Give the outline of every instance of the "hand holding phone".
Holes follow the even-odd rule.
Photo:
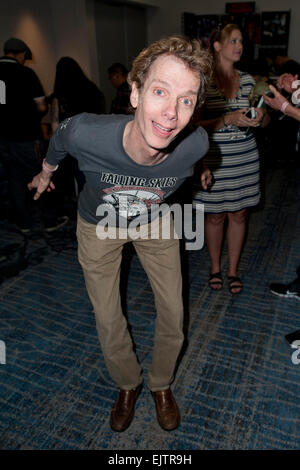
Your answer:
[[[262,106],[264,102],[264,98],[262,95],[257,105],[257,108],[263,107]],[[264,94],[267,94],[265,95],[271,98],[273,98],[276,96],[270,91],[268,91]]]

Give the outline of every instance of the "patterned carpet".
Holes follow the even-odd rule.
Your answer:
[[[271,294],[267,286],[273,281],[287,282],[293,279],[300,259],[300,223],[293,170],[276,169],[268,172],[266,179],[264,204],[251,215],[247,242],[239,269],[245,285],[242,295],[232,297],[226,287],[217,294],[207,287],[209,264],[207,249],[185,253],[184,258],[187,346],[178,369],[173,389],[181,410],[182,422],[179,428],[171,433],[164,432],[156,422],[152,398],[145,385],[137,404],[135,419],[129,429],[121,434],[114,433],[109,427],[109,414],[117,392],[107,373],[98,341],[92,309],[86,293],[81,269],[77,261],[74,225],[70,224],[59,233],[46,238],[41,234],[26,240],[3,221],[0,225],[1,238],[0,271],[1,286],[0,339],[6,344],[6,364],[0,364],[0,449],[131,449],[167,450],[220,449],[300,449],[299,393],[300,389],[300,365],[294,365],[291,360],[292,350],[283,335],[300,328],[300,302],[282,299]],[[124,257],[125,280],[127,284],[126,304],[139,359],[144,368],[146,379],[151,357],[155,314],[151,289],[137,258],[129,249]],[[15,264],[14,256],[18,258],[20,272],[4,269],[8,262]],[[3,255],[13,243],[12,253],[9,261]],[[226,249],[225,245],[223,272],[226,268]]]

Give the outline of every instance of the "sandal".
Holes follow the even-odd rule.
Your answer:
[[[210,288],[213,290],[217,291],[222,289],[223,285],[223,281],[222,277],[221,272],[216,272],[218,273],[210,274],[210,276],[208,282]],[[214,286],[220,286],[220,288],[212,287]],[[218,279],[216,280],[212,281],[214,280],[212,279]]]
[[[243,284],[240,278],[236,276],[228,276],[229,286],[229,290],[232,295],[235,295],[241,293],[243,288]],[[234,289],[241,289],[237,292],[233,292]]]

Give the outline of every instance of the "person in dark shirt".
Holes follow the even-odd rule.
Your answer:
[[[286,73],[287,73],[300,76],[300,64],[294,60],[286,56],[277,55],[274,61],[275,69],[278,73],[280,76]]]
[[[4,44],[4,56],[0,58],[0,79],[5,83],[6,91],[6,100],[7,106],[1,108],[1,115],[0,138],[11,141],[26,142],[35,140],[41,137],[40,118],[47,108],[44,96],[44,91],[36,74],[32,69],[24,66],[25,61],[32,58],[31,52],[27,45],[22,41],[15,38],[11,38]]]
[[[300,109],[294,105],[294,103],[284,97],[274,86],[270,85],[270,90],[274,96],[273,98],[264,95],[265,102],[274,109],[282,112],[293,119],[295,119],[299,124],[300,120]],[[300,301],[300,265],[297,270],[297,278],[288,284],[277,283],[273,283],[269,286],[272,293],[281,297],[290,298],[295,298]],[[297,80],[298,74],[293,75],[286,73],[279,77],[277,84],[278,90],[283,90],[290,95],[295,94],[296,101],[300,102],[300,89]],[[300,211],[300,172],[299,149],[298,152],[298,161],[297,176],[296,178],[298,194],[299,209]]]
[[[32,189],[36,188],[35,199],[51,186],[51,174],[69,152],[76,158],[86,177],[86,184],[79,197],[77,232],[79,259],[84,273],[87,289],[95,312],[97,329],[105,360],[110,376],[119,388],[119,395],[112,409],[110,423],[113,430],[120,432],[128,428],[134,416],[135,404],[142,387],[142,369],[136,356],[120,302],[120,266],[123,247],[128,241],[133,244],[148,276],[154,293],[157,312],[152,362],[148,374],[148,384],[154,399],[158,422],[162,428],[169,431],[174,429],[180,424],[180,413],[170,387],[174,377],[176,363],[183,343],[183,307],[179,241],[172,228],[173,224],[165,212],[169,199],[186,179],[192,176],[195,164],[204,156],[208,147],[207,133],[202,128],[188,129],[196,105],[203,102],[205,91],[211,75],[211,56],[197,41],[175,36],[160,40],[143,50],[135,60],[130,74],[131,92],[130,100],[135,111],[134,116],[83,114],[69,118],[62,122],[51,140],[42,172],[36,176],[28,186]],[[211,181],[211,175],[208,169],[200,175],[205,189]],[[164,225],[171,229],[169,233],[164,232]],[[138,228],[138,234],[133,226]]]
[[[127,79],[128,72],[126,68],[123,64],[119,63],[113,63],[108,69],[109,80],[116,90],[117,90],[116,95],[112,102],[110,112],[112,114],[131,114],[130,95],[130,88]]]
[[[99,114],[105,114],[106,110],[104,95],[97,85],[90,80],[85,74],[79,64],[72,57],[63,57],[57,62],[54,88],[54,92],[52,96],[51,113],[51,122],[52,132],[55,132],[60,122],[68,118],[84,112]],[[66,209],[68,206],[76,206],[77,195],[82,191],[85,183],[85,178],[82,172],[78,168],[77,161],[69,154],[61,166],[57,178],[61,193],[61,198],[64,198]],[[67,208],[67,212],[71,215],[70,211]]]
[[[105,114],[105,99],[103,94],[97,86],[86,76],[78,63],[72,57],[62,57],[58,62],[56,66],[56,72],[53,98],[57,100],[57,109],[54,110],[53,119],[53,130],[55,130],[59,123],[65,119],[84,112],[99,114]]]
[[[286,115],[284,119],[278,119],[278,114],[273,112],[272,131],[274,150],[272,158],[278,161],[279,164],[295,165],[299,157],[297,149],[298,145],[297,143],[299,132],[299,123],[289,115]],[[295,76],[296,80],[300,75],[300,64],[296,61],[285,55],[276,55],[274,59],[274,71],[276,76],[282,77],[288,74]],[[283,89],[283,94],[287,95],[286,91]],[[280,137],[284,135],[284,140]]]
[[[30,60],[32,56],[31,50],[21,39],[11,38],[4,43],[4,56],[0,58],[0,80],[5,83],[6,99],[6,104],[0,107],[0,158],[8,180],[11,203],[15,213],[15,221],[20,230],[24,233],[31,231],[32,223],[30,209],[27,198],[28,194],[27,184],[41,167],[41,143],[42,135],[40,122],[43,115],[48,109],[43,88],[35,72],[24,65],[26,60]],[[67,220],[57,221],[53,208],[51,215],[48,211],[43,211],[45,228],[51,231]],[[40,202],[43,204],[46,197]]]

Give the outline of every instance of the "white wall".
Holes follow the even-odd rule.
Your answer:
[[[48,95],[53,89],[56,64],[60,57],[68,55],[78,61],[87,75],[100,86],[98,70],[98,49],[96,37],[95,14],[95,0],[0,0],[0,49],[7,38],[14,36],[24,40],[32,50],[35,59],[30,65],[37,73]],[[225,12],[225,0],[130,0],[134,4],[141,4],[147,8],[147,39],[148,43],[165,35],[182,32],[181,23],[183,11],[199,14],[219,14]],[[289,56],[300,62],[300,0],[256,0],[257,12],[279,10],[292,10],[291,18],[289,52]]]
[[[4,42],[10,37],[16,37],[25,41],[32,51],[34,60],[29,64],[38,74],[45,88],[50,90],[50,84],[52,88],[52,66],[55,61],[55,51],[53,47],[53,38],[52,17],[51,8],[49,3],[36,0],[25,1],[19,0],[0,1],[0,40],[1,56]]]
[[[33,61],[27,64],[35,70],[38,75],[47,94],[51,93],[53,89],[56,63],[63,56],[70,56],[77,60],[87,75],[97,83],[98,79],[98,72],[97,63],[95,59],[97,55],[94,24],[93,0],[50,0],[46,1],[36,0],[1,0],[0,5],[0,49],[9,37],[16,37],[25,41],[31,49],[33,54]]]
[[[97,54],[96,47],[94,17],[94,3],[90,0],[51,0],[45,3],[50,3],[52,12],[52,19],[54,38],[55,55],[57,60],[63,56],[69,56],[77,61],[88,76],[97,82],[97,67],[95,67],[95,54]]]
[[[159,9],[149,9],[148,14],[148,41],[151,42],[160,38],[160,37],[174,33],[182,33],[181,18],[183,12],[187,12],[197,14],[224,14],[226,0],[161,0],[159,3]],[[256,0],[256,12],[260,13],[264,11],[287,11],[291,9],[291,18],[288,56],[300,62],[300,0]]]
[[[146,20],[145,9],[134,3],[123,5],[115,3],[109,4],[101,2],[96,2],[95,9],[96,32],[97,44],[97,57],[99,65],[99,72],[101,84],[101,88],[106,98],[106,110],[109,111],[112,99],[116,96],[116,91],[113,87],[108,78],[107,69],[112,63],[119,62],[123,64],[130,70],[132,61],[140,51],[147,45],[146,30]]]

